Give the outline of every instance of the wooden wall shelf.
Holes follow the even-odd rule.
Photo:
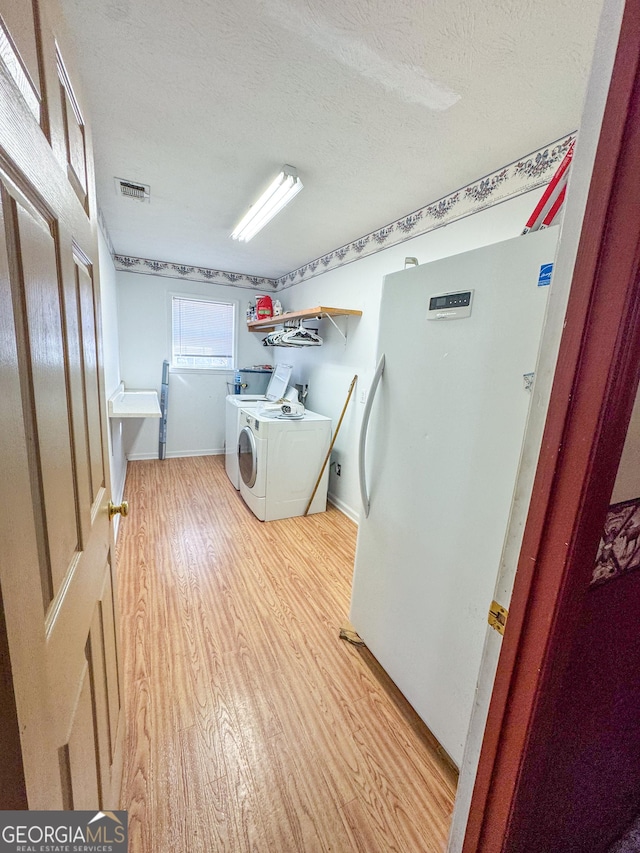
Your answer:
[[[326,317],[347,316],[351,315],[358,316],[362,316],[362,310],[344,309],[322,306],[318,306],[313,308],[304,310],[285,313],[274,317],[257,320],[247,323],[247,327],[249,331],[272,331],[275,327],[290,321],[312,319]]]

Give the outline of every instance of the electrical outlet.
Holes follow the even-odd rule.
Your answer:
[[[341,475],[341,465],[340,463],[336,463],[335,466],[335,470],[336,476],[340,477]]]
[[[360,403],[364,404],[365,402],[366,404],[367,394],[366,390],[362,389],[360,393]]]

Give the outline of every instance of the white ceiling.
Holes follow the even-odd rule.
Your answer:
[[[60,0],[77,52],[87,107],[93,128],[98,199],[117,253],[275,278],[376,229],[577,128],[602,0],[275,0]],[[228,234],[284,162],[297,167],[305,187],[292,204],[248,244],[237,244]],[[116,197],[115,176],[151,185],[150,205]]]

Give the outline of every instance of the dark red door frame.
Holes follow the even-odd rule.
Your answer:
[[[553,718],[554,703],[580,605],[586,591],[622,451],[640,374],[640,294],[638,285],[640,218],[638,179],[640,175],[640,3],[627,3],[588,199],[537,473],[511,602],[508,628],[503,642],[462,853],[495,853],[525,848],[513,848],[514,817],[535,797],[536,785],[544,785],[545,733]]]

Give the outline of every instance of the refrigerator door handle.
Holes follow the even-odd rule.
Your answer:
[[[366,441],[370,416],[377,389],[385,367],[385,356],[383,352],[380,358],[375,372],[364,411],[360,434],[359,445],[359,473],[360,491],[365,517],[368,517],[370,509],[370,501],[367,488],[366,478],[365,459]]]

